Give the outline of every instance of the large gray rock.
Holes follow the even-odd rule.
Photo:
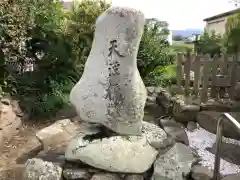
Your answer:
[[[196,118],[199,125],[206,130],[212,133],[216,134],[217,130],[217,126],[218,120],[222,112],[208,111],[202,111],[198,113],[197,118]],[[223,127],[223,134],[224,136],[229,138],[236,139],[240,140],[240,138],[239,134],[235,128],[231,123],[229,123],[227,119],[226,120]],[[239,122],[240,122],[240,112],[230,112],[231,115]]]
[[[200,165],[196,165],[192,167],[191,174],[191,178],[194,180],[212,180],[213,176],[213,171],[210,170],[206,167],[204,167]]]
[[[176,143],[173,148],[172,148],[165,154],[158,157],[154,164],[154,167],[153,180],[182,180],[186,179],[184,177],[190,173],[191,167],[192,165],[195,161],[195,157],[194,157],[190,148],[182,144],[178,143]]]
[[[97,168],[112,172],[133,173],[142,173],[146,171],[150,168],[152,164],[155,160],[158,153],[156,149],[160,146],[163,147],[167,137],[166,133],[164,131],[153,124],[148,123],[144,122],[142,128],[143,135],[139,136],[118,136],[104,137],[96,126],[85,125],[82,130],[80,134],[72,140],[66,150],[65,155],[66,159],[70,161],[80,161],[96,168]]]
[[[148,95],[153,95],[155,91],[155,87],[153,86],[149,87],[146,87],[146,88]]]
[[[50,162],[44,161],[43,160],[34,158],[35,159],[30,159],[25,163],[25,167],[23,173],[23,179],[26,180],[38,180],[42,179],[51,180],[61,180],[62,174],[62,169],[61,167]]]
[[[184,129],[182,125],[183,124],[178,123],[171,118],[159,118],[159,123],[160,127],[164,129],[168,136],[172,137],[176,142],[179,142],[184,144],[188,146],[189,144],[189,140],[187,134]]]
[[[111,7],[98,17],[96,24],[96,28],[94,36],[94,42],[89,56],[85,65],[84,73],[78,83],[75,85],[70,94],[70,100],[82,120],[89,122],[99,123],[118,133],[128,135],[137,135],[141,134],[141,124],[144,114],[144,107],[147,96],[146,89],[137,68],[137,60],[136,58],[145,22],[144,14],[132,8],[115,7]]]
[[[76,168],[74,169],[64,169],[63,172],[63,177],[67,180],[89,180],[91,177],[90,173],[87,170],[83,169]]]
[[[172,112],[173,104],[172,97],[168,91],[160,87],[157,88],[158,94],[158,95],[156,99],[156,103],[160,106],[164,108],[164,109],[167,114],[171,114]]]
[[[165,114],[164,111],[163,107],[159,107],[156,103],[151,103],[147,102],[145,106],[145,111],[144,119],[146,122],[146,116],[145,118],[146,114],[147,116],[151,116],[154,120],[152,121],[155,121],[155,119],[160,117],[164,115]],[[147,120],[152,119],[150,118],[148,119]]]
[[[11,100],[6,98],[4,98],[0,100],[0,129],[1,139],[4,140],[9,140],[11,139],[13,135],[17,134],[22,125],[22,122],[20,117],[18,117],[12,104],[11,105]]]
[[[235,89],[234,94],[234,98],[239,101],[240,99],[240,82],[237,82],[235,86],[235,87],[234,91]]]
[[[144,180],[144,176],[140,174],[136,175],[138,174],[133,174],[135,175],[126,175],[124,178],[124,180]]]
[[[192,104],[186,104],[184,100],[178,99],[176,99],[173,104],[173,116],[175,120],[184,123],[186,123],[190,121],[195,121],[197,114],[200,110],[200,106]]]
[[[191,121],[189,122],[188,122],[187,126],[187,130],[191,132],[192,132],[198,128],[198,124],[195,122]]]
[[[92,180],[121,180],[121,179],[117,174],[103,173],[96,173],[96,175],[95,173],[91,179]]]
[[[7,99],[3,100],[5,101],[1,100],[0,105],[0,128],[3,129],[7,126],[11,125],[16,119],[17,117],[14,111],[12,105],[11,107],[11,103],[10,100],[5,100]]]
[[[70,119],[63,119],[57,121],[53,124],[49,126],[42,129],[36,133],[36,137],[42,142],[43,146],[44,149],[47,150],[51,148],[54,148],[65,143],[67,143],[78,133],[79,125],[77,122],[71,122]]]

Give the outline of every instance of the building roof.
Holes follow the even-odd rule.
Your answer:
[[[206,18],[202,21],[208,21],[217,19],[223,17],[229,16],[234,14],[238,12],[239,10],[240,12],[240,8],[238,8],[236,9],[222,13],[211,17]]]

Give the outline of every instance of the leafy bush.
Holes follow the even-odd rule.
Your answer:
[[[196,48],[197,53],[205,54],[209,54],[212,58],[215,55],[220,55],[222,51],[223,45],[223,38],[222,36],[215,33],[214,31],[210,33],[205,30],[203,34],[201,35],[199,40],[197,41]]]
[[[146,24],[144,28],[144,31],[142,39],[140,43],[140,45],[137,58],[138,58],[138,67],[140,74],[143,79],[146,86],[159,85],[161,81],[161,72],[154,70],[158,67],[161,67],[166,66],[173,63],[175,60],[175,54],[170,51],[169,45],[167,41],[167,37],[169,33],[168,29],[168,25],[166,22],[157,20],[158,19],[149,19]]]
[[[0,2],[0,86],[1,84],[0,93],[8,93],[20,100],[22,108],[32,117],[47,117],[53,115],[59,110],[70,106],[68,98],[70,91],[75,83],[78,81],[82,74],[85,62],[91,49],[95,22],[98,16],[110,6],[105,1],[83,0],[75,4],[74,8],[70,11],[63,10],[60,0],[47,0],[43,1],[33,0],[6,0]],[[175,54],[172,52],[166,39],[168,34],[167,23],[154,19],[150,19],[146,23],[138,54],[138,65],[140,73],[146,85],[157,85],[161,83],[161,79],[163,72],[157,69],[172,64],[175,60]],[[26,71],[25,66],[33,63],[34,70]]]
[[[91,47],[91,40],[93,35],[95,19],[110,5],[100,1],[84,0],[74,7],[73,12],[67,12],[63,10],[61,2],[51,0],[43,1],[17,0],[15,1],[8,0],[1,2],[0,11],[0,34],[2,38],[0,40],[0,60],[1,64],[0,77],[1,90],[16,96],[20,101],[23,109],[33,116],[40,116],[38,117],[53,115],[60,109],[69,106],[68,98],[71,88],[81,76],[83,67]],[[21,69],[30,61],[34,63],[35,67],[34,71],[26,72]],[[86,41],[89,36],[90,42]],[[7,68],[6,64],[9,64]]]
[[[176,64],[171,64],[173,65],[169,65],[164,67],[159,67],[154,70],[158,72],[158,74],[162,74],[161,75],[159,79],[160,84],[164,87],[166,87],[176,83],[176,79],[177,73],[176,75],[177,68]]]
[[[69,17],[67,29],[67,37],[70,42],[72,51],[72,60],[74,60],[80,74],[82,74],[84,66],[91,49],[93,39],[93,35],[95,27],[95,22],[98,16],[103,12],[110,7],[110,4],[106,3],[105,1],[99,0],[82,0],[82,1],[78,3],[77,2],[70,13],[69,11]]]
[[[240,12],[236,13],[236,14],[229,17],[226,24],[226,34],[224,43],[227,52],[230,53],[235,53],[240,51]]]
[[[176,53],[180,53],[193,52],[194,48],[194,45],[192,44],[175,44],[171,45],[171,47],[172,51]]]
[[[171,38],[175,41],[184,41],[185,39],[186,38],[180,35],[176,35]]]

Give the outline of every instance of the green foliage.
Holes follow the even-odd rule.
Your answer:
[[[216,55],[220,55],[221,53],[223,42],[223,38],[219,35],[214,32],[214,31],[210,33],[205,30],[203,34],[201,35],[199,40],[197,41],[196,45],[196,49],[197,53],[206,54],[210,54],[210,56]]]
[[[24,110],[28,112],[31,116],[37,116],[41,117],[45,116],[54,115],[60,109],[69,106],[68,97],[71,89],[76,82],[81,76],[84,64],[90,50],[93,36],[94,24],[96,19],[109,5],[101,1],[84,0],[75,6],[73,12],[68,12],[64,11],[60,1],[48,0],[44,1],[32,0],[8,0],[1,2],[0,11],[0,33],[1,37],[0,42],[0,77],[1,91],[14,95],[19,99]],[[16,65],[22,67],[27,63],[26,60],[31,60],[37,68],[31,72],[17,71],[10,65],[10,69],[5,65],[13,63]]]
[[[171,45],[171,50],[176,53],[180,53],[193,52],[194,48],[194,45],[192,44],[187,44],[183,43],[185,44],[175,44]]]
[[[167,87],[171,85],[176,83],[176,77],[177,73],[176,75],[177,68],[176,64],[172,64],[167,66],[161,67],[160,66],[155,69],[155,71],[156,73],[162,75],[158,77],[159,83],[160,84],[162,85],[160,86]]]
[[[11,94],[20,100],[22,108],[32,117],[47,117],[53,115],[59,110],[70,106],[68,98],[70,91],[75,83],[78,81],[82,74],[85,62],[91,49],[95,22],[98,16],[110,6],[106,1],[94,0],[83,0],[75,3],[74,8],[70,11],[63,10],[60,0],[47,0],[43,1],[35,0],[5,0],[0,2],[0,94],[3,93]],[[172,52],[167,41],[168,30],[166,22],[151,19],[146,22],[143,35],[138,54],[138,65],[140,73],[146,85],[157,85],[163,83],[162,78],[165,71],[159,69],[175,62],[175,53]],[[35,69],[32,71],[25,71],[24,68],[29,62],[33,62]]]
[[[68,26],[67,27],[67,34],[66,32],[67,37],[71,43],[72,55],[72,59],[74,59],[75,63],[75,64],[78,68],[78,71],[82,73],[87,57],[90,52],[92,44],[93,39],[93,35],[95,27],[94,27],[97,17],[108,8],[110,7],[110,4],[106,3],[105,1],[99,0],[83,0],[79,3],[76,2],[71,12],[69,12],[69,19],[67,22]]]
[[[234,53],[239,52],[240,48],[240,12],[238,12],[238,13],[229,17],[226,24],[226,30],[225,43],[226,49],[228,53]]]
[[[137,58],[138,58],[138,67],[140,74],[144,81],[144,82],[147,86],[152,85],[159,85],[161,81],[160,82],[161,76],[161,72],[157,71],[155,71],[156,68],[160,66],[161,67],[166,66],[174,62],[175,58],[175,54],[173,52],[171,55],[169,45],[167,41],[167,37],[169,33],[168,29],[168,25],[166,22],[157,20],[158,19],[149,19],[146,24],[144,28],[144,31],[140,45]]]
[[[174,35],[172,39],[175,41],[184,41],[186,39],[180,35],[175,35],[175,37]]]

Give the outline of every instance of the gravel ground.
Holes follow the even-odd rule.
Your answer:
[[[193,132],[186,131],[188,135],[190,146],[192,148],[198,152],[199,156],[201,156],[202,160],[200,163],[204,166],[208,167],[210,169],[214,169],[214,161],[215,155],[212,153],[215,152],[215,145],[216,135],[209,132],[202,128],[198,128]],[[221,151],[221,155],[220,172],[223,175],[238,173],[240,172],[240,141],[235,140],[227,138],[223,138],[223,147]]]

